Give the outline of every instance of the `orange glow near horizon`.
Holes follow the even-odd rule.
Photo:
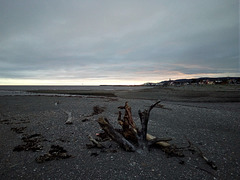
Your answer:
[[[171,80],[182,79],[187,79],[205,77],[228,77],[226,76],[239,77],[240,73],[228,74],[186,74],[182,73],[175,71],[177,72],[163,72],[161,76],[160,77],[159,72],[150,72],[146,74],[149,75],[148,77],[143,75],[147,73],[146,72],[139,72],[138,75],[140,76],[135,76],[135,78],[121,79],[110,79],[112,78],[106,79],[54,79],[49,80],[33,79],[6,79],[0,78],[0,85],[73,85],[78,86],[85,85],[141,85],[148,82],[152,82],[154,83],[164,81],[171,79]]]

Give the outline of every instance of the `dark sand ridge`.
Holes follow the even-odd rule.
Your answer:
[[[111,91],[95,90],[29,90],[31,91],[26,91],[32,93],[49,94],[57,94],[74,95],[79,95],[90,96],[88,95],[93,96],[101,96],[112,97],[116,97],[115,92],[116,91]]]
[[[164,87],[158,86],[151,88],[144,88],[135,90],[134,87],[131,91],[127,90],[110,90],[106,91],[100,90],[46,90],[37,90],[27,91],[30,92],[37,93],[58,94],[81,95],[102,96],[113,97],[117,97],[133,99],[151,99],[156,100],[160,99],[163,101],[174,101],[197,102],[240,102],[240,87],[236,85],[201,85],[203,86],[195,85],[190,85],[186,86],[182,86],[178,87],[172,86]]]
[[[121,91],[113,92],[119,97],[86,96],[80,97],[34,96],[6,96],[0,97],[0,140],[1,144],[0,153],[0,179],[105,179],[214,179],[214,175],[217,179],[240,179],[239,167],[240,161],[239,154],[240,124],[239,120],[240,114],[240,103],[231,99],[239,99],[239,88],[233,89],[221,90],[217,97],[211,98],[211,96],[205,101],[206,96],[188,98],[178,94],[181,89],[184,89],[179,93],[190,92],[193,90],[179,87],[180,90],[174,90],[165,88],[160,91],[156,88],[134,92],[132,91]],[[148,154],[144,155],[133,153],[125,152],[121,149],[113,141],[111,149],[117,151],[108,151],[103,153],[96,149],[87,149],[85,144],[89,143],[88,136],[90,133],[93,137],[96,132],[101,132],[96,120],[101,116],[107,117],[117,128],[117,115],[118,111],[117,107],[123,105],[127,100],[132,108],[134,122],[135,121],[139,127],[138,110],[146,108],[156,101],[154,99],[161,99],[164,109],[160,108],[156,108],[152,111],[149,124],[149,133],[161,137],[173,137],[173,143],[179,146],[186,146],[187,144],[185,137],[200,148],[208,158],[214,161],[218,167],[217,171],[213,170],[198,156],[186,153],[186,157],[180,159],[172,157],[168,158],[161,150],[153,148]],[[41,134],[46,141],[39,142],[44,148],[37,152],[25,151],[17,152],[13,152],[14,147],[23,143],[21,139],[23,136],[36,134],[37,133]],[[36,163],[35,158],[46,153],[50,150],[51,145],[60,145],[73,157],[61,160],[55,160],[40,164]],[[72,112],[73,118],[73,125],[65,125],[67,117],[63,110]],[[104,108],[104,113],[97,115],[93,115],[93,107],[97,105]],[[12,128],[22,128],[23,133],[17,134]],[[217,91],[211,90],[214,95]],[[54,104],[59,101],[59,106]],[[225,101],[223,104],[223,97]]]
[[[184,86],[176,87],[172,86],[164,87],[155,87],[151,89],[144,89],[136,91],[124,92],[117,92],[116,95],[121,97],[128,98],[149,99],[160,99],[163,101],[172,101],[199,102],[240,102],[240,87],[238,86],[194,86],[188,85],[190,86]]]

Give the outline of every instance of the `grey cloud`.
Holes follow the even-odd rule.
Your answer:
[[[163,71],[176,71],[185,74],[200,74],[239,73],[239,2],[235,0],[228,1],[224,0],[212,0],[194,1],[190,0],[178,1],[169,1],[165,0],[157,1],[72,1],[35,1],[26,0],[22,1],[0,1],[0,27],[1,31],[0,42],[0,78],[39,78],[43,77],[62,78],[104,78],[109,79],[123,77],[133,77],[140,72],[145,76]]]

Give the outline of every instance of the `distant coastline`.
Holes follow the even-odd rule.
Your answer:
[[[178,85],[191,85],[189,84],[196,85],[204,85],[204,84],[208,85],[221,84],[219,85],[236,84],[240,84],[240,77],[219,77],[215,78],[205,77],[201,77],[201,78],[183,79],[179,79],[173,80],[169,79],[168,81],[163,81],[155,83],[149,82],[142,84],[145,86],[161,86]]]

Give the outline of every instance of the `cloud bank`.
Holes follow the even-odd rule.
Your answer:
[[[207,76],[240,76],[239,59],[239,0],[204,0],[200,1],[184,0],[180,1],[176,0],[170,1],[165,0],[137,1],[97,1],[55,0],[47,1],[27,0],[19,1],[0,1],[0,84],[102,84],[139,84],[149,81],[158,81],[179,78]]]

